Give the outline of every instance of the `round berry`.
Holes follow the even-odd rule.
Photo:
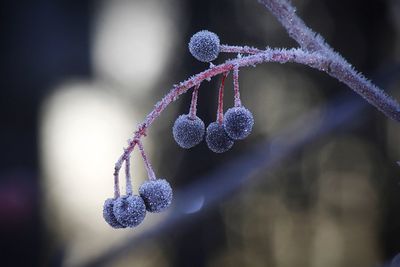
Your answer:
[[[225,131],[223,126],[216,122],[212,122],[207,128],[206,133],[206,141],[209,148],[211,150],[216,153],[222,153],[227,151],[233,146],[234,142],[227,134]]]
[[[156,213],[161,212],[168,208],[172,201],[173,196],[172,189],[169,183],[164,179],[158,179],[156,180],[150,180],[146,181],[141,185],[139,189],[139,193],[143,200],[146,206],[147,211]]]
[[[202,30],[194,34],[191,38],[189,44],[189,51],[194,57],[200,61],[204,62],[208,62],[212,61],[217,58],[220,50],[220,41],[218,35],[212,32],[206,30]]]
[[[180,115],[176,120],[173,127],[173,136],[178,145],[183,148],[188,149],[193,147],[200,143],[203,139],[205,128],[204,122],[198,117],[192,118],[188,115]]]
[[[254,122],[253,116],[251,112],[247,109],[243,107],[234,107],[229,109],[228,109],[224,116],[224,126],[225,130],[229,137],[235,140],[240,140],[245,138],[251,133]]]
[[[109,198],[104,202],[103,211],[103,217],[104,219],[111,227],[116,228],[125,228],[125,226],[121,225],[116,219],[113,212],[113,208],[115,199]]]
[[[122,225],[126,227],[136,227],[142,222],[145,217],[146,213],[146,208],[143,200],[140,196],[134,195],[126,195],[115,200],[113,208],[113,212],[117,221]]]

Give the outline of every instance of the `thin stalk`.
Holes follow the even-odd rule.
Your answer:
[[[229,72],[225,72],[222,77],[221,84],[219,88],[218,100],[217,115],[217,121],[219,125],[222,125],[223,121],[223,105],[224,87],[226,78]]]

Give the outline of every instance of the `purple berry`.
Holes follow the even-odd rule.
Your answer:
[[[126,227],[136,227],[142,222],[145,217],[146,213],[146,208],[143,200],[140,196],[134,195],[126,195],[115,200],[113,208],[113,212],[117,221],[122,225]]]
[[[113,212],[113,208],[115,199],[109,198],[104,202],[103,211],[103,217],[104,219],[111,227],[116,228],[125,228],[125,226],[121,225],[116,219]]]
[[[224,128],[229,137],[235,140],[240,140],[245,138],[251,133],[254,122],[253,116],[251,112],[247,109],[243,107],[235,107],[228,109],[224,116]]]
[[[220,41],[218,36],[214,33],[206,30],[202,30],[194,34],[191,38],[189,44],[189,51],[194,57],[200,61],[204,62],[208,62],[212,61],[217,58],[220,50]]]
[[[216,153],[222,153],[227,151],[233,146],[234,142],[227,134],[225,131],[223,126],[218,124],[218,122],[213,122],[207,127],[206,134],[206,141],[209,148],[211,150]]]
[[[183,148],[188,149],[193,147],[200,143],[203,139],[205,128],[204,122],[198,117],[192,118],[188,115],[180,115],[176,120],[173,127],[173,136],[178,145]]]
[[[172,201],[173,196],[172,189],[169,183],[164,179],[158,179],[156,180],[152,180],[146,181],[141,185],[139,189],[139,193],[143,200],[146,206],[147,211],[156,213],[161,212],[168,208]]]

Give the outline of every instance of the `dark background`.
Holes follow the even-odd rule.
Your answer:
[[[100,78],[93,72],[92,43],[94,17],[101,2],[93,1],[0,1],[1,58],[0,101],[1,130],[0,191],[1,266],[61,266],[68,254],[68,244],[54,232],[57,226],[48,227],[43,206],[44,182],[40,159],[40,111],[45,100],[53,91],[56,86],[71,78],[92,80]],[[376,254],[369,259],[357,261],[363,254],[340,254],[337,261],[327,262],[325,266],[379,266],[394,257],[400,251],[400,216],[399,171],[395,161],[400,158],[399,141],[393,143],[389,136],[398,136],[400,129],[371,106],[351,123],[356,126],[332,134],[296,152],[285,166],[258,176],[274,177],[270,183],[258,183],[262,190],[256,186],[243,190],[237,189],[211,209],[204,210],[185,227],[169,229],[167,233],[151,238],[164,249],[162,260],[152,262],[149,266],[223,266],[221,262],[230,266],[287,266],[273,243],[257,243],[257,236],[244,238],[245,232],[232,230],[227,218],[235,217],[238,221],[247,216],[242,205],[249,205],[240,195],[253,195],[253,189],[260,195],[272,195],[279,190],[278,202],[290,213],[310,215],[319,202],[317,169],[308,161],[311,175],[305,177],[300,163],[302,159],[311,157],[328,143],[338,141],[344,148],[333,155],[335,171],[342,172],[365,163],[358,158],[352,158],[351,163],[341,159],[350,141],[340,142],[350,134],[354,142],[368,143],[371,167],[368,183],[375,191],[375,218],[373,245]],[[398,97],[399,86],[400,28],[398,17],[400,10],[398,1],[358,1],[309,0],[305,1],[293,1],[306,23],[326,38],[329,44],[369,78]],[[206,68],[190,56],[184,45],[193,33],[204,28],[219,33],[225,44],[249,44],[258,47],[272,46],[289,47],[296,45],[267,11],[255,1],[177,1],[170,4],[179,6],[180,21],[186,26],[179,28],[178,48],[173,50],[166,68],[167,77],[157,77],[157,84],[146,99],[144,115],[164,93],[158,88],[169,88],[172,84]],[[235,146],[235,150],[222,155],[216,155],[209,152],[204,144],[189,151],[182,151],[169,139],[158,141],[157,169],[171,177],[174,188],[183,188],[233,158],[274,134],[256,129],[265,121],[256,119],[255,131],[249,139]],[[320,95],[311,102],[320,106],[337,97],[355,100],[358,96],[326,75],[301,66],[257,67],[260,76],[269,71],[283,73],[287,70],[313,81]],[[199,116],[208,123],[215,119],[215,90],[218,85],[218,79],[214,79],[199,96]],[[251,100],[256,94],[243,78],[242,95],[254,110],[264,110]],[[179,102],[176,114],[186,112],[191,97],[186,97]],[[343,220],[348,215],[341,208],[333,207],[334,220]],[[123,258],[130,254],[135,255],[136,247],[122,254],[118,267],[123,265]],[[296,266],[310,266],[309,255],[303,254],[305,259]],[[236,251],[256,251],[259,248],[262,252],[240,256]],[[263,226],[264,217],[258,216],[253,227]],[[173,120],[171,116],[165,127],[160,125],[156,132],[164,131]],[[235,260],[216,261],[220,254]],[[267,232],[263,238],[268,239],[274,232],[266,226]],[[128,261],[129,266],[141,266],[138,262]],[[356,206],[352,213],[365,210]],[[285,98],[288,105],[297,100]],[[284,128],[287,122],[283,122],[276,128]],[[173,160],[177,157],[182,158],[179,164]],[[243,71],[244,76],[256,70]],[[266,214],[265,224],[272,219]],[[109,162],[111,177],[113,162]],[[356,241],[356,247],[365,245]],[[288,121],[297,117],[292,114]],[[365,155],[362,151],[354,155]],[[240,210],[231,207],[242,206]],[[345,226],[338,231],[346,231]],[[255,248],[248,244],[249,239]],[[283,104],[281,110],[288,108]],[[118,266],[111,262],[109,266]]]

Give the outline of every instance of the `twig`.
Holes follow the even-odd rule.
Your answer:
[[[234,106],[236,107],[240,107],[241,105],[240,93],[239,88],[239,67],[235,66],[233,72],[233,76],[234,94]]]
[[[198,90],[200,86],[200,84],[199,84],[195,86],[193,90],[191,102],[189,114],[189,116],[191,119],[195,119],[197,111],[197,104],[198,94]]]
[[[297,16],[295,8],[286,0],[257,0],[261,3],[274,15],[286,30],[290,36],[298,43],[303,50],[311,52],[318,52],[325,57],[326,64],[323,70],[333,77],[344,83],[365,99],[388,117],[396,121],[400,122],[400,105],[396,100],[389,96],[381,89],[368,80],[360,73],[355,70],[342,56],[337,53],[325,42],[321,36],[307,27],[303,20]]]
[[[262,50],[257,48],[246,46],[236,46],[224,45],[220,45],[220,52],[230,53],[234,53],[251,54],[256,54],[264,51]]]
[[[130,170],[130,154],[125,161],[125,165],[126,183],[126,194],[128,195],[132,195],[132,182]]]
[[[220,86],[219,88],[218,99],[217,116],[216,120],[220,126],[223,122],[223,103],[224,89],[226,77],[227,77],[229,72],[227,72],[223,74]]]
[[[324,72],[344,83],[365,98],[372,104],[393,120],[400,122],[400,106],[394,99],[387,95],[380,89],[355,72],[349,65],[338,57],[329,57],[317,52],[310,52],[299,49],[273,49],[269,48],[260,53],[253,55],[245,56],[240,58],[229,60],[222,64],[213,66],[206,70],[193,76],[187,80],[174,86],[167,95],[162,98],[148,115],[135,133],[133,138],[128,143],[128,145],[116,163],[114,175],[115,196],[119,196],[119,191],[117,191],[118,181],[118,173],[123,163],[133,150],[137,142],[139,142],[141,137],[145,135],[147,130],[169,104],[175,101],[181,94],[186,93],[189,89],[205,80],[210,79],[215,76],[230,71],[235,68],[246,67],[268,62],[273,62],[284,63],[293,62],[309,66]]]
[[[140,140],[138,141],[137,142],[138,146],[142,157],[148,174],[148,178],[151,180],[156,180],[156,177],[152,167],[149,161],[145,152],[142,144]]]

